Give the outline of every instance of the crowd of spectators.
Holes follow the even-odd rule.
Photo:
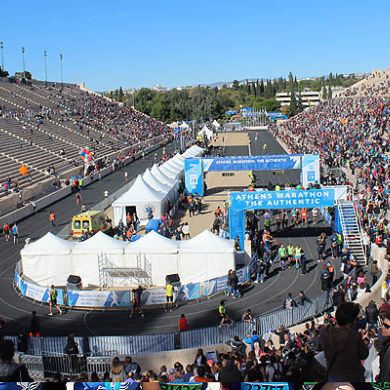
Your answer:
[[[345,170],[338,184],[343,184],[347,182],[353,185],[355,194],[358,200],[358,210],[363,228],[371,242],[375,242],[380,246],[388,246],[387,241],[389,230],[389,220],[386,215],[388,211],[389,175],[390,131],[390,110],[389,101],[381,98],[338,98],[325,102],[302,113],[279,125],[273,125],[270,130],[284,142],[292,153],[320,153],[321,161],[327,170]],[[350,173],[351,181],[343,180],[346,176],[345,172]]]

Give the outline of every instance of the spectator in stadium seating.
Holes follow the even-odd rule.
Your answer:
[[[368,305],[365,309],[365,313],[366,319],[368,325],[368,329],[373,328],[377,329],[377,324],[379,313],[379,311],[374,301],[372,300],[371,300]]]
[[[11,340],[4,340],[0,342],[0,382],[32,382],[32,379],[24,365],[18,364],[13,361],[15,351],[14,344]]]
[[[114,357],[112,361],[110,372],[111,374],[111,378],[113,382],[122,382],[124,379],[124,369],[123,365],[120,361],[118,357]]]
[[[369,353],[367,345],[364,342],[361,335],[353,326],[359,314],[359,306],[351,302],[344,302],[336,309],[336,319],[337,323],[335,327],[331,326],[325,326],[320,331],[320,339],[327,363],[328,375],[327,381],[342,381],[365,382],[364,369],[360,361],[367,358]]]
[[[381,328],[383,340],[381,345],[380,356],[380,369],[379,382],[390,382],[390,363],[389,365],[390,359],[390,310],[381,314]]]
[[[236,365],[235,365],[233,360],[228,358],[229,357],[225,356],[222,359],[222,367],[218,375],[218,381],[224,383],[236,383],[241,382],[242,379],[241,374]]]
[[[207,359],[206,356],[205,356],[202,348],[199,348],[196,355],[194,360],[194,364],[197,366],[205,365],[207,363]]]

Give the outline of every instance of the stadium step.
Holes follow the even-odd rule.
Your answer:
[[[338,206],[343,236],[344,238],[345,246],[349,248],[352,254],[359,264],[364,265],[366,264],[366,258],[364,254],[364,250],[362,240],[361,228],[359,222],[354,202],[352,201],[338,200]]]

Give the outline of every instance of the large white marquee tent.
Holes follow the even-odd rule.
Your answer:
[[[138,240],[130,243],[117,240],[101,232],[82,242],[75,243],[61,239],[49,233],[40,239],[25,246],[21,252],[23,275],[40,285],[47,286],[54,284],[60,286],[65,286],[69,275],[77,275],[81,277],[83,287],[94,286],[99,286],[99,256],[103,256],[103,260],[108,260],[113,267],[124,268],[136,268],[141,260],[141,267],[145,270],[150,270],[150,275],[153,285],[164,286],[166,274],[179,274],[182,284],[194,283],[209,280],[225,275],[229,269],[235,269],[234,241],[219,238],[207,230],[187,241],[176,241],[168,239],[152,231]]]

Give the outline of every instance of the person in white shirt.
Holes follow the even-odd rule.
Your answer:
[[[190,237],[190,229],[188,223],[187,221],[186,224],[185,222],[182,228],[183,239],[189,239]]]

